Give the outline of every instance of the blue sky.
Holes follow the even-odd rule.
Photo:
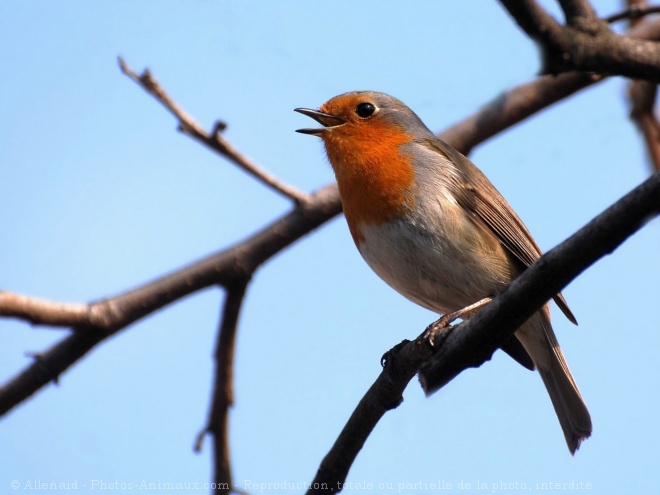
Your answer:
[[[292,108],[317,106],[336,94],[357,89],[383,90],[405,101],[435,131],[466,117],[505,90],[531,80],[539,69],[538,52],[496,2],[249,2],[187,2],[1,2],[0,7],[0,52],[4,74],[0,81],[0,289],[61,301],[89,301],[116,294],[240,240],[291,208],[289,203],[179,132],[166,111],[120,72],[115,59],[120,54],[135,71],[148,67],[175,100],[208,129],[217,118],[230,124],[225,135],[235,146],[284,181],[310,192],[333,180],[319,141],[293,131],[310,123]],[[348,481],[384,484],[384,491],[399,491],[399,483],[444,483],[449,493],[479,492],[515,482],[533,492],[541,482],[589,482],[594,493],[645,493],[657,487],[655,446],[660,440],[657,360],[658,224],[656,220],[563,291],[580,323],[576,328],[553,309],[555,330],[594,419],[594,434],[572,458],[540,379],[500,353],[478,370],[469,370],[428,400],[413,380],[400,407],[384,417],[353,465]],[[379,357],[400,340],[416,336],[435,316],[400,297],[372,274],[353,246],[343,219],[339,217],[277,256],[257,273],[249,289],[239,329],[236,368],[236,404],[231,413],[231,446],[236,486],[258,494],[255,483],[309,482],[352,410],[380,371]],[[210,442],[199,456],[191,451],[197,433],[204,426],[210,399],[212,359],[221,292],[213,289],[188,298],[119,333],[0,422],[0,492],[12,481],[77,482],[84,493],[104,483],[207,482],[210,478]],[[625,80],[611,79],[563,102],[477,148],[471,156],[520,214],[544,250],[554,246],[644,179],[649,170],[642,142],[629,119]],[[66,332],[0,319],[1,375],[5,381],[29,363],[26,353],[43,351]],[[603,16],[616,11],[620,2],[594,2]]]

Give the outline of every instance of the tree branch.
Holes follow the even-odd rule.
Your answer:
[[[220,121],[216,122],[213,131],[208,133],[190,116],[178,105],[169,96],[152,75],[150,71],[146,68],[140,76],[130,68],[120,56],[118,62],[122,72],[129,77],[155,98],[169,110],[179,122],[179,130],[192,137],[231,161],[269,187],[299,204],[306,202],[309,198],[306,194],[289,185],[285,184],[240,153],[225,139],[221,136],[221,132],[226,128],[226,124]]]
[[[541,44],[543,51],[543,73],[554,74],[575,70],[617,75],[660,82],[660,45],[631,36],[617,35],[609,29],[606,21],[597,18],[588,2],[573,0],[561,0],[561,4],[567,20],[567,25],[562,26],[533,0],[500,0],[503,5],[528,35]]]
[[[585,22],[590,22],[599,21],[595,11],[591,6],[587,0],[558,0],[564,12],[567,24],[574,26],[579,26]]]
[[[316,228],[341,211],[336,186],[331,184],[311,195],[309,201],[296,207],[291,211],[242,242],[149,283],[114,297],[85,305],[88,318],[82,318],[83,311],[63,312],[51,318],[61,326],[69,325],[76,328],[85,328],[85,332],[77,332],[67,337],[42,354],[37,355],[37,361],[28,367],[0,388],[0,415],[4,414],[58,376],[100,342],[136,321],[180,298],[213,285],[222,285],[227,287],[249,276],[263,263],[298,239]],[[15,305],[5,312],[0,305],[0,316],[16,316],[20,313]],[[39,299],[23,306],[44,304]]]
[[[245,294],[249,279],[243,279],[238,281],[228,289],[224,305],[215,356],[216,370],[212,405],[210,410],[206,432],[212,434],[214,441],[214,480],[218,488],[218,493],[230,493],[230,488],[233,484],[231,471],[229,441],[229,409],[234,403],[233,380],[233,372],[235,348],[235,341],[240,311]],[[198,441],[198,452],[200,446]],[[225,491],[223,487],[228,487]]]
[[[89,313],[89,306],[81,303],[56,303],[43,299],[30,297],[5,291],[0,291],[0,315],[7,317],[14,317],[35,324],[47,325],[59,327],[81,326],[88,323],[91,317]]]
[[[656,171],[660,170],[660,124],[655,114],[655,105],[657,94],[657,85],[644,80],[632,80],[629,86],[629,96],[632,104],[631,117],[642,134],[650,157],[652,169]],[[630,11],[640,11],[649,10],[645,0],[628,0],[628,6]],[[630,24],[632,29],[641,22],[639,18],[632,18]]]
[[[628,19],[633,20],[638,20],[648,15],[653,14],[660,13],[660,6],[639,7],[635,5],[630,5],[627,9],[619,13],[611,15],[604,19],[609,23],[613,23],[619,21]]]
[[[524,84],[504,93],[486,105],[477,113],[469,117],[438,134],[440,138],[466,155],[477,145],[520,122],[543,109],[603,79],[601,75],[572,72],[553,76],[543,76],[529,83]]]
[[[490,358],[499,345],[507,339],[538,309],[579,275],[599,259],[611,253],[652,218],[660,214],[660,173],[656,173],[643,183],[615,203],[566,240],[545,254],[513,282],[485,308],[468,321],[460,332],[451,332],[431,360],[420,370],[420,379],[427,394],[433,393],[468,367],[478,367]]]
[[[390,352],[384,369],[359,403],[330,451],[323,460],[307,494],[327,493],[327,488],[340,492],[350,468],[365,441],[382,416],[403,401],[403,391],[418,370],[423,389],[430,395],[466,369],[479,366],[489,360],[499,345],[512,335],[519,326],[552,297],[597,260],[613,251],[649,220],[660,213],[660,173],[657,173],[595,218],[568,239],[544,255],[514,281],[486,307],[469,320],[437,334],[432,347],[424,338],[426,330],[414,341],[405,341]]]
[[[603,79],[603,75],[593,73],[569,72],[555,76],[547,75],[503,93],[475,114],[454,125],[439,134],[439,137],[466,155],[470,153],[473,147],[545,108]],[[638,23],[630,32],[630,36],[653,40],[660,40],[660,19]],[[523,2],[514,2],[516,6],[523,5]]]

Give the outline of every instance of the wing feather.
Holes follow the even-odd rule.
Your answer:
[[[429,140],[424,144],[445,156],[457,166],[461,173],[458,179],[455,192],[458,203],[477,217],[481,225],[485,224],[494,233],[509,252],[522,263],[523,267],[528,267],[541,256],[541,251],[528,230],[521,220],[503,197],[484,175],[472,162],[459,152],[439,139]],[[564,314],[572,323],[578,323],[560,292],[552,298]]]

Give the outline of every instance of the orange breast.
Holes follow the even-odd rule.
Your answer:
[[[402,154],[402,146],[413,138],[396,128],[374,120],[363,126],[347,126],[335,129],[324,137],[326,152],[336,175],[345,215],[352,235],[357,245],[364,239],[359,230],[361,225],[385,223],[402,214],[412,205],[414,190],[414,170],[407,155]]]

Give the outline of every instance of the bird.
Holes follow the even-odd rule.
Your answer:
[[[314,119],[321,127],[297,129],[299,133],[320,137],[335,175],[346,221],[354,242],[363,259],[382,280],[410,301],[439,314],[450,314],[495,296],[541,256],[541,251],[523,222],[485,175],[465,156],[435,135],[410,108],[393,96],[373,91],[353,91],[333,97],[317,109],[295,108],[297,112]],[[549,395],[570,452],[573,456],[583,440],[591,436],[592,424],[590,414],[560,348],[551,323],[549,307],[548,302],[518,329],[501,348],[527,369],[538,370]],[[560,292],[552,298],[572,323],[578,323]]]

